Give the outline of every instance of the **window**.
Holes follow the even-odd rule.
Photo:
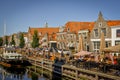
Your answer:
[[[47,42],[46,38],[45,40],[44,38],[43,42]],[[51,41],[51,36],[50,39]]]
[[[120,41],[115,41],[115,45],[119,45],[120,43]]]
[[[99,41],[95,41],[94,43],[93,41],[94,47],[94,51],[97,52],[99,51],[100,46],[100,42]]]
[[[99,27],[103,26],[102,25],[102,23],[99,23]]]
[[[71,38],[72,40],[72,36],[71,34]]]
[[[68,33],[70,30],[68,27],[67,29]]]
[[[86,44],[86,50],[89,51],[89,46],[90,45]]]
[[[94,36],[97,37],[98,37],[98,29],[94,29]]]
[[[64,33],[62,36],[63,40],[65,39]]]
[[[119,29],[117,30],[116,31],[116,37],[120,37],[120,29]]]
[[[106,28],[102,28],[101,30],[104,34],[105,37],[106,35]]]
[[[105,44],[106,42],[106,47],[112,46],[111,45],[110,41],[106,41]]]
[[[86,33],[83,33],[83,36],[86,36]]]
[[[65,40],[66,38],[65,33],[63,36]]]

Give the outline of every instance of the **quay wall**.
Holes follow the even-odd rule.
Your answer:
[[[28,57],[27,59],[31,64],[35,66],[34,70],[36,73],[37,68],[40,67],[45,70],[47,70],[51,72],[51,73],[55,73],[60,75],[64,77],[68,77],[70,79],[75,80],[79,80],[83,79],[88,80],[120,80],[120,77],[112,75],[110,75],[103,73],[92,71],[84,69],[78,68],[74,66],[65,64],[63,65],[58,64],[53,62],[53,61],[46,59],[40,58],[38,59],[34,58],[30,58]],[[50,76],[52,76],[51,74]]]

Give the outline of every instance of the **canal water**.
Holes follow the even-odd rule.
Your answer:
[[[12,67],[4,67],[0,65],[0,80],[50,80],[40,75],[38,75],[32,72],[30,72],[24,67],[14,67],[16,66]]]

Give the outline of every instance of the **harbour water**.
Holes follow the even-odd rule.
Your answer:
[[[42,76],[36,74],[28,71],[25,67],[17,67],[19,68],[15,67],[4,67],[0,65],[0,80],[48,80],[48,79]]]

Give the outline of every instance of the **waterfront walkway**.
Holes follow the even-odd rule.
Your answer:
[[[63,65],[61,61],[52,61],[48,59],[37,57],[27,57],[28,60],[30,60],[28,61],[32,63],[32,65],[43,68],[52,72],[59,74],[63,76],[69,77],[69,78],[74,80],[78,80],[82,78],[84,78],[82,79],[86,78],[90,80],[101,80],[99,79],[106,80],[120,80],[120,76],[115,75],[115,73],[116,71],[112,69],[111,70],[110,72],[103,72],[98,69],[100,68],[94,68],[86,69],[88,68],[84,65],[81,65],[78,67],[74,65],[65,63]],[[88,64],[87,66],[89,67]]]

